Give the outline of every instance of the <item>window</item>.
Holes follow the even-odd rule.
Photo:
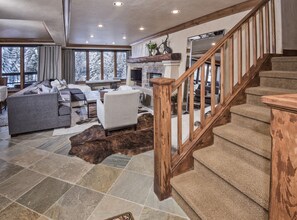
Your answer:
[[[24,68],[25,82],[25,86],[30,85],[35,82],[37,82],[38,61],[38,51],[37,47],[25,47],[24,50]]]
[[[86,53],[87,52],[77,51],[75,53],[75,80],[78,81],[86,81]]]
[[[89,80],[100,80],[101,78],[101,52],[89,52],[89,67],[90,75]]]
[[[126,79],[127,71],[127,52],[117,52],[117,77],[122,79]]]
[[[79,50],[75,52],[75,80],[78,81],[94,80],[113,79],[115,76],[121,79],[125,79],[127,74],[127,58],[128,56],[126,51],[101,51],[89,50]]]
[[[7,83],[8,87],[12,88],[20,85],[20,47],[2,47],[2,75],[3,77],[7,77]]]
[[[115,77],[114,68],[114,52],[103,52],[104,64],[104,77],[105,81],[107,79],[113,79]]]

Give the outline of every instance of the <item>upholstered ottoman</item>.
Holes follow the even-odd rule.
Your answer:
[[[0,86],[0,113],[2,113],[2,106],[5,102],[7,98],[8,93],[7,90],[7,86]]]

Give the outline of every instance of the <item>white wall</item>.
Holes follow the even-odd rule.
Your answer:
[[[180,31],[173,33],[169,35],[169,45],[173,50],[174,53],[181,53],[182,57],[181,64],[179,70],[179,75],[181,75],[184,71],[185,73],[187,53],[186,55],[187,41],[189,37],[218,30],[225,29],[227,33],[231,28],[237,24],[249,11],[239,13],[219,19],[206,23],[193,27]],[[145,46],[149,41],[143,43],[137,44],[132,46],[132,57],[148,56],[148,52],[146,46]],[[155,42],[159,45],[164,39],[165,41],[166,35],[165,36],[150,40]]]
[[[181,63],[179,69],[179,75],[185,72],[187,55],[186,51],[187,47],[187,41],[189,37],[218,30],[225,29],[226,33],[240,21],[250,10],[232,15],[219,19],[193,27],[180,31],[173,33],[169,35],[169,45],[173,50],[174,53],[181,53],[182,55]],[[282,33],[281,20],[281,0],[276,0],[275,4],[276,14],[276,28],[277,36],[276,34],[277,48],[277,53],[282,53],[282,35],[279,33]],[[132,57],[137,57],[148,56],[148,52],[146,46],[149,41],[133,45],[132,46]],[[166,36],[157,38],[150,40],[155,42],[159,45],[164,39],[165,41]]]

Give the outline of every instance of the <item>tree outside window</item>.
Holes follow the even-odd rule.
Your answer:
[[[86,81],[86,52],[84,51],[76,51],[75,54],[75,80],[78,81]]]
[[[122,79],[126,79],[127,73],[127,52],[117,52],[117,77]]]
[[[89,67],[90,75],[89,79],[90,81],[95,80],[100,80],[101,78],[101,52],[97,51],[99,52],[89,52]]]
[[[109,79],[113,79],[115,75],[114,72],[114,52],[107,52],[107,51],[103,53],[104,61],[104,78],[105,80]]]

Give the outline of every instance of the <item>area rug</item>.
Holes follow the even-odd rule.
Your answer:
[[[153,115],[149,114],[144,114],[139,116],[137,125],[135,131],[133,127],[120,130],[109,132],[108,136],[106,136],[103,127],[99,125],[95,125],[87,129],[81,133],[71,137],[70,139],[71,143],[71,149],[69,152],[70,155],[75,155],[83,159],[88,162],[96,164],[101,162],[107,157],[113,154],[119,153],[124,154],[130,156],[144,152],[153,149]]]
[[[134,219],[131,212],[126,212],[128,213],[124,213],[107,219],[105,220],[134,220]]]

